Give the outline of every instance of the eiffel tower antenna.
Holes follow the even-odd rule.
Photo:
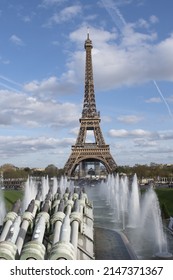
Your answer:
[[[89,27],[87,27],[87,39],[89,39]]]
[[[72,150],[71,154],[64,167],[65,173],[68,177],[72,177],[77,167],[79,167],[79,177],[85,177],[87,174],[87,165],[91,164],[95,166],[96,173],[99,173],[99,169],[98,167],[101,163],[105,168],[107,174],[115,172],[117,168],[117,165],[111,155],[109,145],[106,145],[100,126],[101,119],[100,114],[97,110],[96,105],[94,87],[93,71],[92,60],[92,50],[93,46],[89,34],[89,27],[87,33],[87,38],[85,41],[84,46],[86,53],[85,76],[85,88],[82,115],[80,119],[80,127],[77,139],[75,145],[72,146]],[[93,134],[95,141],[94,143],[86,143],[87,134],[90,130]]]

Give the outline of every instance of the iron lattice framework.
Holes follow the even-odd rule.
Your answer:
[[[89,37],[89,32],[87,38],[84,45],[86,52],[85,80],[85,89],[82,116],[79,121],[80,121],[80,127],[77,139],[75,145],[72,146],[72,151],[70,156],[64,167],[66,175],[70,177],[80,162],[90,160],[97,162],[101,162],[105,167],[108,173],[112,173],[116,170],[117,166],[112,156],[111,155],[109,145],[106,145],[104,140],[100,126],[100,121],[101,121],[99,112],[97,112],[96,107],[95,95],[94,90],[93,72],[92,61],[92,54],[91,54],[93,46],[92,47],[92,42]],[[92,130],[95,139],[95,143],[86,143],[86,138],[88,130]]]

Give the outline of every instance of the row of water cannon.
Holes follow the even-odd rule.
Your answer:
[[[42,189],[39,187],[35,199],[31,200],[28,206],[23,214],[21,214],[21,201],[17,200],[13,206],[11,211],[6,214],[3,224],[0,236],[0,259],[11,260],[45,260],[58,260],[63,259],[67,260],[86,259],[94,259],[93,207],[92,204],[88,199],[87,195],[84,189],[74,187],[72,192],[67,186],[64,193],[61,193],[60,187],[57,188],[57,192],[53,194],[52,186],[50,187],[44,200],[41,200],[42,194]]]

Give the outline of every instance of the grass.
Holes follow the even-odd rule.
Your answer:
[[[157,189],[155,190],[157,194],[160,204],[160,206],[162,210],[163,211],[164,211],[166,216],[173,216],[173,189],[167,188],[163,188],[165,189]]]
[[[6,190],[4,191],[3,192],[3,193],[5,201],[7,211],[11,211],[12,206],[16,200],[21,199],[22,199],[23,195],[23,191],[19,190]]]

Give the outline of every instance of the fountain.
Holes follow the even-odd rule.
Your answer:
[[[129,208],[128,225],[130,227],[138,227],[141,219],[140,218],[140,195],[138,185],[136,173],[133,178],[131,189],[130,195],[129,198]]]
[[[127,177],[123,178],[122,176],[120,179],[120,202],[121,210],[120,208],[121,213],[122,227],[123,231],[125,229],[126,223],[126,219],[125,221],[128,211],[128,206],[129,192],[129,188],[126,186],[129,186],[129,183]],[[132,220],[132,219],[133,218],[129,219]]]
[[[22,212],[24,212],[27,208],[29,204],[32,199],[35,199],[35,197],[37,193],[37,186],[36,182],[32,180],[32,177],[28,177],[28,178],[25,184],[25,188],[24,195],[22,203]]]
[[[133,177],[131,183],[128,182],[127,176],[120,176],[117,173],[115,177],[114,175],[109,175],[106,182],[96,186],[95,189],[88,189],[88,195],[96,201],[92,203],[96,205],[94,215],[96,212],[95,221],[96,226],[101,226],[122,232],[126,235],[129,240],[139,259],[157,258],[164,259],[172,258],[172,254],[169,253],[167,238],[163,228],[161,213],[157,196],[153,188],[151,187],[144,193],[140,194],[136,173]],[[100,215],[100,210],[103,215]],[[100,198],[98,195],[99,192]]]
[[[6,208],[3,194],[2,190],[3,186],[3,172],[1,172],[0,175],[0,227],[3,223],[3,221],[6,214]]]
[[[141,214],[141,228],[147,229],[146,231],[145,229],[146,238],[150,239],[155,246],[154,250],[154,254],[156,257],[163,258],[168,258],[172,256],[168,251],[168,246],[165,231],[164,233],[163,226],[161,217],[161,213],[158,199],[156,194],[152,187],[151,187],[145,192],[144,196]]]
[[[58,187],[58,182],[56,177],[54,177],[53,180],[52,193],[54,196],[56,194]]]
[[[3,193],[0,185],[0,225],[4,224],[3,223],[4,218],[6,214],[6,209],[4,199]]]
[[[42,195],[41,200],[44,201],[47,194],[49,190],[49,181],[48,176],[46,177],[42,177],[42,184],[41,182],[42,190]]]
[[[65,192],[65,188],[67,187],[67,178],[63,176],[61,176],[59,184],[59,186],[62,192]]]

